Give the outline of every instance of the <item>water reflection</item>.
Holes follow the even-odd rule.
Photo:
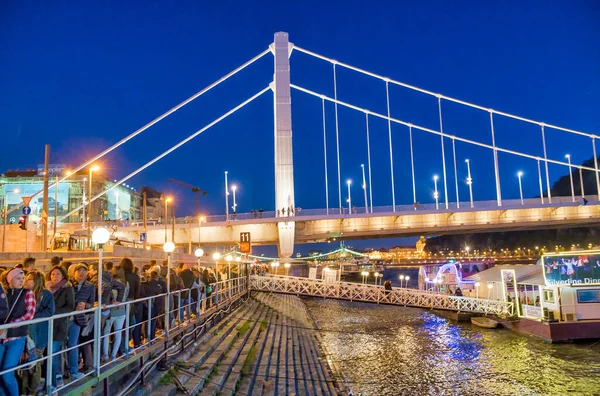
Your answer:
[[[322,332],[322,338],[334,364],[343,372],[355,394],[376,395],[418,394],[445,395],[467,394],[488,395],[503,395],[526,394],[531,395],[564,394],[570,392],[577,394],[598,394],[600,390],[600,346],[573,344],[550,344],[531,337],[519,335],[508,330],[485,330],[466,324],[457,324],[424,310],[419,309],[330,300],[308,299],[306,303],[320,328],[330,330]]]

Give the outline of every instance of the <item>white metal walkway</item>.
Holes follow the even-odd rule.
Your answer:
[[[263,276],[251,275],[250,280],[250,289],[267,292],[284,293],[326,298],[406,306],[466,312],[503,315],[513,315],[513,303],[477,298],[461,297],[403,288],[394,288],[390,291],[384,290],[383,286],[369,285],[345,282],[327,283],[321,280],[295,277],[275,276]]]

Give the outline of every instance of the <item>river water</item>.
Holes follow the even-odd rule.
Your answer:
[[[506,329],[489,330],[476,327],[468,323],[456,323],[421,309],[322,299],[306,299],[306,304],[321,331],[321,338],[332,362],[343,375],[355,395],[427,395],[560,395],[568,393],[578,395],[600,395],[600,344],[551,344],[531,336],[521,335]]]

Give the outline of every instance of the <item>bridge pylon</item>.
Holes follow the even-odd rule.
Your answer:
[[[289,43],[288,32],[279,32],[274,35],[274,43],[270,46],[274,56],[274,78],[272,86],[274,98],[274,150],[275,172],[275,207],[278,214],[284,220],[292,215],[291,211],[295,211],[292,135],[291,110],[290,69],[290,63],[289,59],[293,46]],[[295,221],[278,221],[279,243],[279,257],[287,258],[293,255],[295,234]]]

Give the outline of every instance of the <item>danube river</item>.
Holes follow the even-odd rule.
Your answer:
[[[321,331],[321,338],[332,362],[343,375],[355,395],[394,395],[403,394],[426,395],[531,395],[566,394],[587,395],[600,394],[600,344],[551,344],[530,336],[521,335],[505,329],[489,330],[476,327],[468,323],[456,323],[421,309],[321,299],[306,299],[306,304]]]

